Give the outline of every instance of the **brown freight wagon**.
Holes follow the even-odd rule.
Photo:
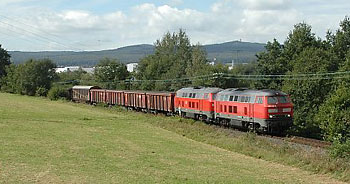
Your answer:
[[[96,86],[76,86],[72,87],[72,99],[73,101],[82,102],[91,102],[90,94],[90,90],[95,89],[100,89],[100,87]]]
[[[147,106],[146,93],[142,91],[124,91],[125,107],[134,109],[139,110],[146,110],[147,108]]]
[[[106,90],[104,89],[91,89],[90,92],[91,98],[91,102],[94,103],[106,103]]]
[[[115,105],[124,106],[125,104],[124,95],[124,91],[108,90],[106,90],[106,103],[107,103],[111,105]]]
[[[147,101],[147,108],[149,111],[158,112],[164,112],[173,113],[174,111],[174,101],[175,93],[169,92],[148,92],[146,93]]]

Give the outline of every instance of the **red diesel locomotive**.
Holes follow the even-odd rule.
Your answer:
[[[218,88],[182,88],[175,93],[171,92],[157,92],[141,91],[119,90],[112,90],[98,89],[98,87],[84,86],[76,86],[72,88],[73,101],[85,101],[91,103],[103,103],[111,105],[116,105],[123,106],[129,109],[133,109],[146,112],[150,112],[170,114],[178,114],[183,117],[187,117],[191,118],[228,126],[233,126],[268,133],[280,133],[287,129],[292,125],[293,113],[293,106],[288,95],[282,92],[274,90],[253,90],[234,88],[225,90]]]
[[[292,125],[293,111],[293,105],[290,100],[288,95],[282,92],[273,90],[259,90],[237,89],[226,89],[216,94],[215,111],[215,121],[219,123],[231,126],[235,126],[263,132],[282,132]]]
[[[215,95],[219,92],[223,90],[219,88],[182,88],[176,92],[175,103],[175,109],[178,114],[183,117],[188,117],[196,119],[206,120],[209,121],[213,119],[214,119],[214,115],[215,111],[214,109],[215,101]]]

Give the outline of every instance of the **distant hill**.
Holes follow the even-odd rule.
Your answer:
[[[154,53],[154,45],[143,44],[141,45],[129,46],[111,50],[93,51],[76,52],[70,51],[52,51],[32,52],[10,51],[11,59],[15,64],[21,63],[29,59],[42,59],[47,58],[52,60],[60,66],[93,66],[97,64],[99,60],[106,57],[111,58],[115,58],[124,63],[139,62],[140,59],[150,54]],[[208,55],[208,60],[213,61],[227,63],[235,59],[235,63],[243,63],[250,62],[256,60],[255,56],[257,53],[265,50],[264,45],[266,44],[245,42],[234,41],[220,44],[205,45],[203,46],[206,51]]]
[[[233,59],[236,63],[245,63],[253,61],[257,60],[256,59],[256,54],[260,52],[265,51],[265,44],[260,43],[242,42],[238,41],[234,41],[232,42],[228,42],[219,44],[205,45],[204,47],[207,53],[207,56],[210,61],[214,61],[215,57],[217,62],[218,61],[225,63],[231,63]]]

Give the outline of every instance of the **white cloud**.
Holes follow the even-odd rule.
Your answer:
[[[239,2],[248,8],[248,9],[261,10],[282,10],[290,8],[291,4],[291,0],[265,0],[267,1],[259,0],[245,0]]]
[[[171,6],[178,6],[183,4],[185,2],[182,0],[168,0],[167,4]]]
[[[257,41],[263,42],[267,38],[271,39],[276,38],[283,40],[287,36],[288,32],[292,29],[292,25],[293,25],[303,20],[301,18],[301,13],[295,9],[291,8],[290,1],[286,0],[272,0],[268,1],[248,0],[240,1],[244,9],[242,13],[241,24],[238,29],[236,33],[240,35],[246,39],[252,39],[252,37],[256,37]]]

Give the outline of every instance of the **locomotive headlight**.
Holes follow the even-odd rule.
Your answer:
[[[290,113],[289,115],[288,113],[287,117],[291,117]]]
[[[278,109],[268,109],[268,112],[271,113],[277,113],[278,111]]]
[[[273,118],[274,116],[273,115],[269,115],[269,118]]]
[[[291,112],[291,108],[283,108],[283,112]]]

